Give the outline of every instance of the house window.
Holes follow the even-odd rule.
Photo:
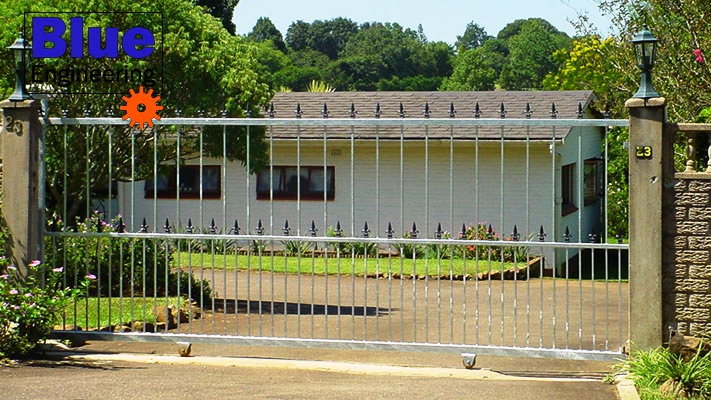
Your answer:
[[[178,195],[178,190],[181,199],[197,199],[201,198],[200,193],[201,177],[202,179],[202,199],[219,199],[221,195],[221,177],[220,166],[214,165],[205,166],[193,165],[184,165],[179,168],[179,178],[177,169],[172,168],[167,172],[159,175],[154,185],[153,179],[146,180],[144,188],[145,192],[144,198],[175,199]]]
[[[294,166],[275,166],[268,167],[259,172],[257,179],[257,200],[270,200],[270,190],[273,194],[273,199],[282,200],[297,200],[299,192],[301,195],[300,200],[320,200],[324,199],[324,190],[326,191],[326,200],[334,200],[335,196],[335,167],[329,166],[325,168],[326,175],[324,178],[324,166],[302,166],[298,168]]]
[[[574,212],[578,209],[575,203],[576,194],[575,187],[575,163],[562,166],[561,171],[561,185],[562,207],[562,215],[564,216]]]
[[[600,159],[589,159],[584,161],[583,181],[584,203],[585,206],[589,205],[597,201],[600,197],[601,187],[603,178],[600,175],[602,168],[600,168]]]

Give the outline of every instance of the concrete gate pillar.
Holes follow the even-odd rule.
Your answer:
[[[662,194],[665,164],[670,159],[672,146],[667,145],[668,139],[664,137],[665,109],[665,98],[642,99],[633,98],[625,102],[630,114],[629,141],[629,194],[630,268],[629,276],[630,286],[630,344],[633,348],[643,350],[653,349],[662,345],[663,337],[662,306]]]
[[[2,129],[0,133],[2,141],[3,181],[2,215],[10,234],[8,248],[10,260],[18,269],[22,276],[26,276],[28,265],[34,260],[42,258],[41,228],[42,218],[39,195],[39,174],[40,170],[39,147],[42,128],[39,119],[40,102],[35,100],[17,101],[4,100],[0,104],[3,112]]]

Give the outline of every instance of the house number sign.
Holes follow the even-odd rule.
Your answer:
[[[636,146],[636,157],[640,159],[651,159],[653,154],[653,150],[652,146],[647,146],[641,145],[643,146]]]

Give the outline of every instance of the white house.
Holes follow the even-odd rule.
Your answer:
[[[509,237],[515,224],[523,240],[537,234],[543,225],[548,240],[562,241],[567,227],[574,241],[586,242],[590,233],[601,233],[603,168],[601,150],[604,130],[600,127],[530,126],[424,125],[426,107],[430,119],[449,117],[453,105],[456,120],[502,118],[502,103],[505,118],[570,119],[599,117],[589,108],[595,97],[591,91],[554,91],[520,92],[495,91],[491,92],[373,92],[279,93],[273,98],[274,118],[295,118],[298,104],[302,119],[322,119],[325,103],[329,118],[375,119],[376,105],[381,119],[421,120],[421,125],[376,126],[371,122],[356,126],[289,125],[266,128],[270,144],[271,167],[249,176],[242,164],[204,158],[202,175],[196,159],[181,170],[180,183],[175,178],[158,181],[169,197],[176,197],[178,184],[181,188],[181,199],[154,198],[151,181],[124,184],[119,187],[118,209],[129,215],[133,200],[135,230],[144,216],[151,227],[159,231],[166,217],[184,226],[189,217],[195,226],[206,227],[214,217],[219,230],[238,221],[243,231],[253,232],[260,218],[267,233],[281,234],[286,219],[293,234],[308,235],[313,220],[321,235],[339,222],[345,234],[359,236],[367,221],[371,237],[384,237],[389,222],[398,238],[416,223],[420,237],[434,237],[439,223],[443,231],[460,232],[462,224],[486,223],[502,236]],[[201,174],[203,195],[199,194]]]

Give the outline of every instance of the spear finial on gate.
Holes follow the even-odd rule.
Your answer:
[[[284,236],[289,236],[290,231],[291,229],[289,226],[288,220],[289,219],[285,220],[285,223],[282,229],[282,232]]]
[[[256,229],[257,236],[258,235],[263,235],[264,233],[264,229],[263,224],[261,219],[259,219],[258,222]]]
[[[430,108],[428,102],[426,102],[424,107],[424,111],[423,112],[424,118],[430,118],[431,113],[430,112]]]
[[[437,228],[435,232],[435,235],[436,239],[442,239],[443,235],[442,226],[441,228],[441,223],[438,222]]]
[[[512,240],[515,241],[519,241],[520,239],[520,234],[518,231],[517,225],[514,225],[512,235]]]
[[[328,118],[330,113],[328,109],[328,107],[326,103],[324,101],[322,112],[322,117],[324,118]]]
[[[232,229],[232,233],[235,235],[239,235],[241,229],[238,224],[238,220],[236,219],[235,218],[234,223]]]
[[[139,233],[147,233],[148,231],[148,226],[145,217],[144,217],[142,221],[142,223],[139,230]]]
[[[417,223],[413,222],[412,227],[410,232],[411,238],[416,239],[419,233],[417,229],[416,224]]]
[[[84,110],[84,117],[86,117],[86,118],[90,117],[91,113],[89,106],[87,105]]]
[[[356,110],[354,103],[351,103],[349,114],[349,117],[352,118],[356,118],[357,111]]]
[[[189,218],[186,227],[186,233],[191,234],[194,232],[194,227],[192,223],[191,218]]]
[[[455,118],[456,114],[456,112],[455,107],[453,102],[450,102],[449,114],[449,118]]]
[[[487,232],[487,236],[488,240],[493,240],[494,236],[494,234],[493,229],[491,224],[489,224],[488,227]]]
[[[252,112],[250,103],[248,102],[245,107],[245,117],[247,118],[251,118],[252,116]]]
[[[171,228],[170,223],[168,218],[166,218],[165,223],[163,227],[165,233],[169,233],[171,232]]]
[[[126,231],[126,226],[124,222],[122,217],[119,217],[118,223],[116,228],[118,233],[125,233]]]
[[[267,113],[269,118],[274,118],[276,113],[274,109],[274,105],[273,102],[271,102],[269,108],[268,113]]]
[[[460,235],[460,239],[467,239],[467,231],[466,226],[463,222],[462,226],[461,231],[459,235]]]
[[[545,237],[547,236],[542,225],[541,224],[540,229],[538,235],[538,239],[540,242],[544,242],[545,241]]]
[[[343,231],[341,227],[340,221],[337,221],[337,223],[336,228],[334,232],[336,236],[337,237],[341,237],[343,233]]]
[[[208,226],[209,234],[216,234],[217,229],[214,218],[212,218],[211,221],[209,228]]]
[[[405,118],[405,112],[404,107],[402,102],[400,102],[399,107],[399,117],[401,118]]]
[[[382,114],[381,111],[380,103],[378,102],[376,105],[374,113],[374,117],[376,118],[380,118]]]
[[[228,113],[227,109],[222,109],[220,113],[222,118],[227,118],[228,114]]]
[[[316,227],[315,222],[313,219],[311,225],[309,232],[312,237],[316,237],[318,229]]]
[[[564,236],[564,240],[567,244],[568,243],[571,241],[572,236],[570,233],[569,227],[567,225],[565,231]]]
[[[369,233],[371,232],[368,226],[368,225],[367,221],[366,221],[362,230],[362,234],[364,238],[368,238],[369,237]]]
[[[594,232],[588,235],[590,244],[591,243],[597,243],[598,235]]]
[[[481,113],[480,106],[478,102],[476,102],[475,105],[474,112],[473,110],[474,116],[475,118],[479,118],[481,117]]]
[[[532,111],[530,105],[531,104],[527,102],[526,105],[525,114],[524,112],[525,116],[526,119],[530,119],[532,116]]]
[[[577,117],[578,119],[582,119],[584,115],[584,111],[583,106],[581,102],[578,103],[577,113]]]
[[[552,102],[550,116],[552,117],[550,118],[556,119],[558,114],[558,111],[554,102]]]
[[[505,106],[503,100],[500,105],[500,118],[505,118],[507,113],[506,109],[505,111]]]
[[[394,229],[393,231],[392,226],[390,222],[388,222],[388,224],[386,232],[386,236],[388,239],[392,239],[394,234]]]
[[[300,103],[297,103],[296,109],[295,112],[296,118],[301,118],[303,114],[302,110],[301,109]]]

